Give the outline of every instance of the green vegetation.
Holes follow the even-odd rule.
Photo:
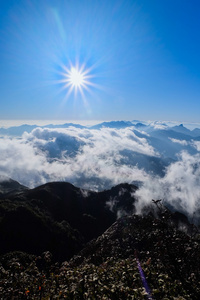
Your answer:
[[[126,213],[134,203],[134,199],[131,195],[132,186],[124,185],[126,192],[117,197],[122,186],[115,187],[109,191],[98,193],[91,192],[84,196],[80,189],[65,183],[50,183],[32,190],[11,194],[5,199],[0,199],[0,238],[1,242],[0,255],[0,291],[1,299],[39,299],[43,300],[58,299],[114,299],[148,299],[144,281],[141,277],[141,265],[154,300],[200,300],[200,236],[198,228],[190,224],[185,216],[178,212],[172,213],[162,205],[160,200],[153,200],[152,206],[143,208],[146,216],[131,215],[122,217],[115,222],[118,210]],[[106,204],[112,197],[113,201],[112,213],[108,208]]]
[[[12,253],[2,256],[0,261],[1,293],[5,299],[146,299],[146,292],[141,280],[136,261],[136,257],[139,257],[144,272],[149,286],[152,292],[153,299],[189,299],[200,299],[200,276],[199,272],[200,260],[200,247],[198,235],[190,237],[167,223],[149,216],[146,217],[132,216],[122,218],[112,225],[103,235],[89,243],[78,255],[73,257],[70,261],[59,264],[52,262],[52,256],[48,251],[39,257],[17,252]]]

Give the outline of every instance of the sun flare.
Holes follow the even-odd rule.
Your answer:
[[[89,90],[89,86],[93,86],[93,85],[90,80],[91,77],[94,77],[90,74],[90,69],[85,69],[85,67],[84,65],[80,66],[78,64],[74,66],[72,65],[68,68],[65,66],[63,66],[64,72],[63,72],[60,74],[64,77],[63,78],[60,82],[64,83],[63,89],[68,89],[67,97],[68,96],[74,91],[76,95],[79,91],[83,97],[84,95],[84,90],[90,91]]]
[[[86,66],[86,63],[80,64],[77,61],[74,65],[70,62],[69,61],[67,65],[63,64],[60,64],[61,70],[57,72],[59,75],[60,79],[56,80],[55,83],[58,84],[62,84],[60,91],[66,91],[66,93],[63,99],[63,104],[69,98],[71,94],[74,94],[75,98],[78,97],[83,100],[85,107],[89,107],[88,101],[87,100],[87,96],[88,94],[93,95],[93,88],[98,89],[102,89],[102,86],[96,83],[94,78],[96,77],[94,73],[95,65],[92,65],[89,67]]]
[[[72,86],[80,88],[84,83],[84,74],[80,71],[77,69],[73,67],[72,67],[70,71],[68,76],[69,78],[69,82]]]

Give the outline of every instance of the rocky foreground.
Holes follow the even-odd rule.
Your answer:
[[[200,236],[198,228],[190,224],[186,216],[179,212],[172,212],[161,204],[160,200],[153,201],[152,205],[143,208],[143,216],[136,215],[134,192],[138,189],[134,185],[122,184],[109,190],[97,193],[80,189],[68,183],[60,182],[49,183],[31,190],[11,180],[0,184],[0,299],[114,299],[189,299],[200,299]]]
[[[189,299],[200,299],[200,237],[195,228],[191,226],[189,235],[176,229],[171,223],[170,213],[163,213],[162,219],[157,219],[150,215],[143,217],[135,215],[124,217],[115,222],[104,234],[92,241],[77,255],[70,260],[62,263],[53,263],[51,253],[47,251],[40,256],[30,255],[19,252],[14,252],[1,256],[0,265],[1,287],[1,299]],[[140,265],[145,275],[145,280],[141,276]]]

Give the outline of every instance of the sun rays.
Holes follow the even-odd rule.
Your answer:
[[[91,82],[91,78],[95,76],[90,73],[91,72],[91,68],[86,70],[85,65],[79,66],[78,64],[74,65],[70,64],[70,67],[62,66],[63,71],[59,73],[62,77],[62,79],[58,82],[63,84],[62,89],[62,90],[66,90],[66,98],[68,98],[73,91],[76,97],[77,94],[81,94],[83,98],[84,96],[84,91],[90,92],[90,90],[89,86],[94,86],[96,85]]]
[[[66,62],[68,63],[58,62],[59,71],[54,69],[55,74],[57,74],[57,79],[51,82],[52,83],[60,86],[60,89],[58,90],[58,94],[62,94],[63,96],[62,100],[59,106],[59,109],[63,109],[65,105],[69,100],[74,103],[74,107],[78,105],[80,106],[82,101],[84,107],[84,111],[87,115],[91,115],[92,111],[90,103],[90,99],[98,99],[98,95],[94,90],[104,90],[103,86],[96,82],[98,77],[101,76],[96,74],[99,62],[96,63],[88,67],[86,62],[81,64],[76,59],[76,63],[71,63],[70,61]]]
[[[68,76],[69,78],[68,80],[72,87],[80,89],[84,84],[85,80],[84,76],[85,77],[83,73],[77,69],[73,67],[72,67],[70,71]]]

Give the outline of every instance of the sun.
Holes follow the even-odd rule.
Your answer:
[[[70,67],[68,69],[65,65],[63,68],[63,72],[61,72],[61,74],[63,77],[64,78],[58,82],[60,82],[64,83],[64,84],[63,88],[68,90],[67,94],[67,98],[74,90],[75,95],[76,94],[79,92],[83,97],[84,95],[84,90],[90,91],[89,90],[89,86],[93,86],[92,81],[91,83],[90,78],[94,77],[90,74],[91,69],[87,69],[86,70],[85,65],[79,66],[77,63],[75,66],[71,64],[70,63]]]
[[[60,78],[57,80],[53,82],[57,84],[62,84],[62,86],[60,90],[60,92],[65,90],[66,92],[65,96],[63,100],[63,104],[68,99],[71,94],[74,94],[75,98],[81,96],[80,99],[82,99],[85,105],[87,106],[87,96],[88,94],[93,95],[93,88],[98,89],[102,89],[102,87],[94,81],[96,76],[94,72],[94,70],[96,66],[95,64],[90,66],[91,67],[86,67],[86,63],[81,64],[80,65],[78,61],[74,64],[69,61],[67,65],[61,63],[59,67],[61,69],[57,72]]]
[[[79,88],[84,85],[85,80],[84,75],[84,73],[83,73],[79,70],[73,67],[72,67],[68,74],[68,80],[71,86],[76,87],[74,88]]]

